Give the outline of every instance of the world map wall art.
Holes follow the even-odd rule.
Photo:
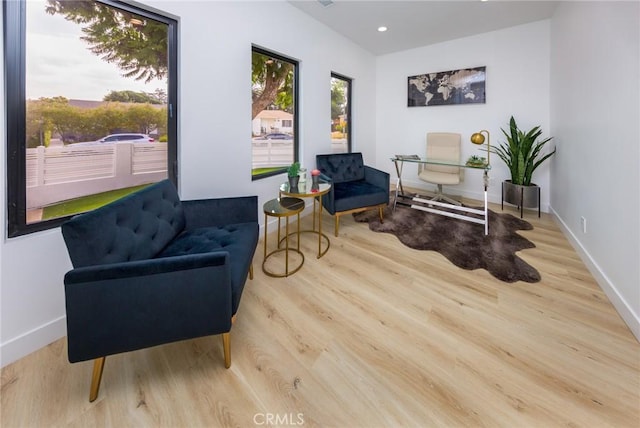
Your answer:
[[[425,74],[408,77],[408,107],[443,105],[486,103],[486,98],[485,94],[486,66]]]

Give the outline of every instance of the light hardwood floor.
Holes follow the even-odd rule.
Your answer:
[[[261,272],[262,241],[254,259],[255,280],[248,280],[232,333],[232,368],[225,370],[220,336],[200,338],[107,358],[99,398],[93,403],[87,402],[92,362],[69,364],[67,358],[64,338],[2,369],[1,427],[95,426],[134,427],[211,427],[302,426],[365,427],[471,427],[482,426],[531,427],[579,426],[588,427],[640,427],[640,346],[549,215],[539,219],[529,212],[525,217],[536,229],[520,233],[535,243],[537,248],[521,251],[520,256],[542,273],[541,283],[501,283],[485,271],[467,271],[457,268],[436,252],[410,250],[391,235],[375,233],[346,215],[341,220],[340,238],[333,237],[332,219],[325,214],[323,226],[331,238],[331,250],[319,261],[313,254],[317,247],[312,235],[303,235],[304,267],[286,280],[267,277]]]

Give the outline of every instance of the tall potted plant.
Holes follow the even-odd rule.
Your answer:
[[[503,143],[490,149],[501,158],[509,168],[512,179],[503,181],[503,201],[516,205],[529,208],[539,207],[539,187],[531,181],[533,173],[541,164],[555,153],[555,149],[547,154],[542,153],[543,147],[554,137],[549,137],[537,142],[542,132],[539,125],[526,132],[519,129],[513,116],[511,116],[509,124],[509,132],[501,129],[507,139],[507,143]]]

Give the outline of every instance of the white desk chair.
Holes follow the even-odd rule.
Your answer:
[[[452,204],[461,205],[461,202],[452,199],[443,194],[442,185],[457,185],[463,181],[463,168],[455,166],[428,164],[420,164],[418,177],[423,181],[437,185],[437,191],[433,201],[445,201]],[[427,133],[427,159],[435,161],[449,162],[455,164],[460,164],[461,154],[461,135],[457,133]]]

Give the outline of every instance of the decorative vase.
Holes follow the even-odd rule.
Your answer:
[[[293,190],[298,188],[298,187],[300,176],[298,175],[294,176],[290,176],[288,177],[289,185],[290,190]]]
[[[306,184],[307,178],[307,169],[305,168],[300,168],[299,173],[299,184],[303,186]]]

